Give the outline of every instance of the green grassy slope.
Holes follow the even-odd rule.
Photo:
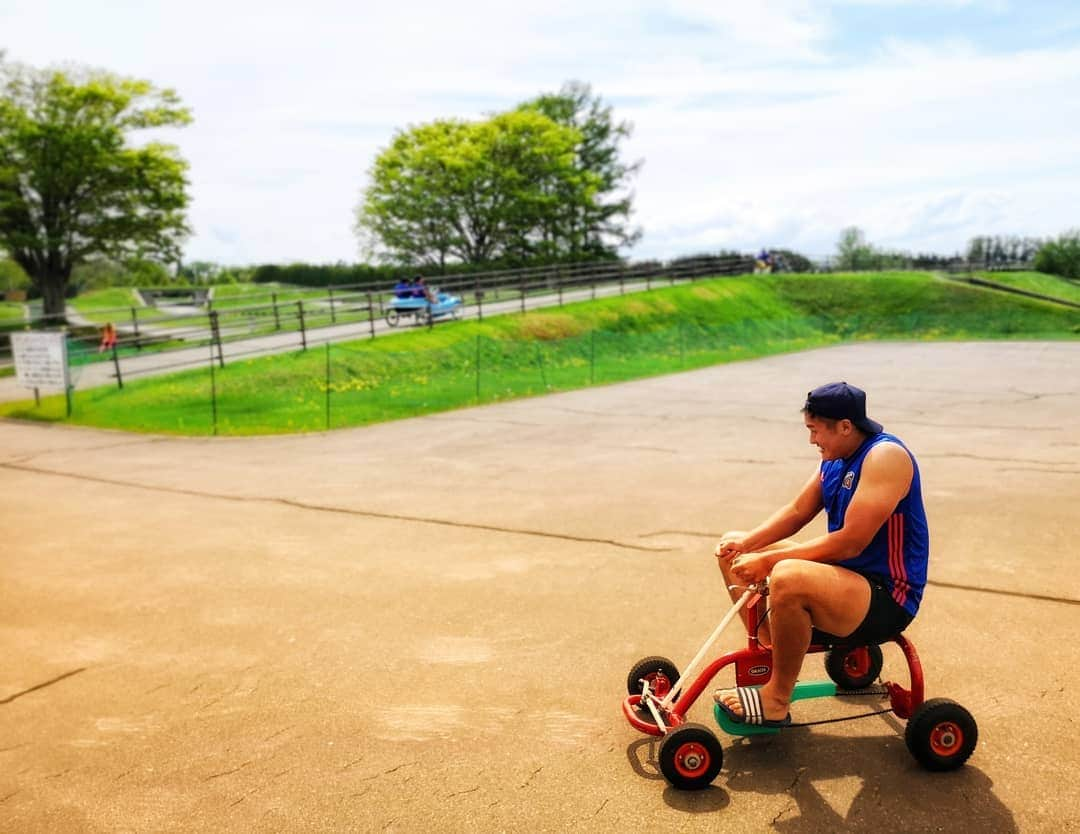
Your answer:
[[[357,425],[510,398],[647,376],[743,358],[803,349],[852,339],[1073,338],[1080,336],[1080,313],[1059,305],[945,280],[922,272],[844,275],[780,275],[718,279],[534,312],[440,325],[347,344],[233,363],[210,376],[209,368],[129,382],[121,392],[110,386],[76,393],[73,422],[145,431],[248,434],[298,431]],[[45,419],[62,419],[63,397],[33,407],[32,403],[0,405],[0,414]]]
[[[983,280],[1075,303],[1080,303],[1080,283],[1057,276],[1036,272],[981,272],[976,275]]]

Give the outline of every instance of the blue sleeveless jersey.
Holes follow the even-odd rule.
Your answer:
[[[863,552],[837,564],[864,575],[872,574],[882,578],[895,601],[914,616],[920,604],[925,586],[929,551],[928,528],[922,498],[919,468],[914,456],[898,438],[888,433],[881,433],[868,438],[850,458],[822,462],[820,472],[823,503],[827,514],[829,531],[834,532],[843,526],[847,508],[858,486],[863,461],[870,450],[879,443],[892,442],[905,449],[912,461],[913,475],[909,490]]]

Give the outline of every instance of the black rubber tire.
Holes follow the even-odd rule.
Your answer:
[[[663,695],[679,680],[679,673],[674,663],[670,660],[661,656],[650,656],[638,661],[630,670],[627,680],[627,689],[629,695],[640,695],[642,690],[641,682],[643,678],[650,680],[650,687],[658,675],[666,677],[669,687],[660,694]]]
[[[926,701],[917,709],[908,722],[905,733],[905,740],[910,752],[923,767],[931,771],[949,771],[961,767],[973,753],[978,739],[978,729],[974,718],[968,710],[956,702],[945,698],[937,698]]]
[[[883,656],[880,646],[873,644],[863,646],[834,648],[827,653],[825,667],[827,673],[840,689],[849,690],[863,689],[873,683],[879,677],[883,664]],[[852,657],[853,653],[860,650],[867,650],[869,657],[869,666],[856,668]]]
[[[661,742],[658,756],[661,773],[672,786],[681,790],[701,790],[709,787],[721,770],[723,761],[723,750],[719,740],[707,727],[697,724],[685,724],[666,734]]]
[[[395,309],[391,309],[387,311],[385,316],[387,324],[391,327],[396,327],[399,321],[400,317],[399,311]]]

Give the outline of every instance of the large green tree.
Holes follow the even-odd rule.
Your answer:
[[[46,315],[63,314],[65,293],[74,266],[101,256],[119,261],[135,258],[172,262],[178,259],[182,241],[188,233],[184,212],[187,204],[186,165],[174,146],[153,140],[136,146],[128,142],[131,132],[188,124],[191,116],[172,90],[155,88],[149,82],[83,69],[40,69],[0,62],[0,246],[23,268],[42,295]]]
[[[586,203],[595,196],[597,177],[575,166],[575,150],[582,138],[575,128],[561,125],[539,112],[532,110],[499,114],[481,121],[442,120],[397,132],[390,146],[378,155],[369,173],[370,181],[357,212],[357,233],[376,239],[392,261],[444,265],[449,258],[478,264],[497,259],[524,260],[539,251],[543,220],[557,210],[560,199]]]
[[[544,218],[543,235],[549,247],[558,255],[576,260],[583,257],[614,256],[619,247],[634,244],[642,233],[630,224],[633,194],[630,189],[631,180],[643,163],[639,161],[628,163],[622,159],[620,144],[631,136],[632,126],[628,121],[615,121],[612,108],[593,93],[590,85],[577,81],[571,81],[564,84],[558,93],[544,94],[520,105],[519,109],[541,112],[558,123],[578,129],[581,138],[575,149],[574,165],[579,174],[594,177],[595,190],[590,200],[574,200],[570,195],[560,194],[554,210]]]

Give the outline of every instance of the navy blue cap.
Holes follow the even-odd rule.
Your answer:
[[[870,436],[884,431],[881,424],[868,418],[866,412],[866,396],[864,391],[845,382],[836,382],[823,385],[809,392],[803,410],[815,416],[833,419],[848,419],[859,429]]]

